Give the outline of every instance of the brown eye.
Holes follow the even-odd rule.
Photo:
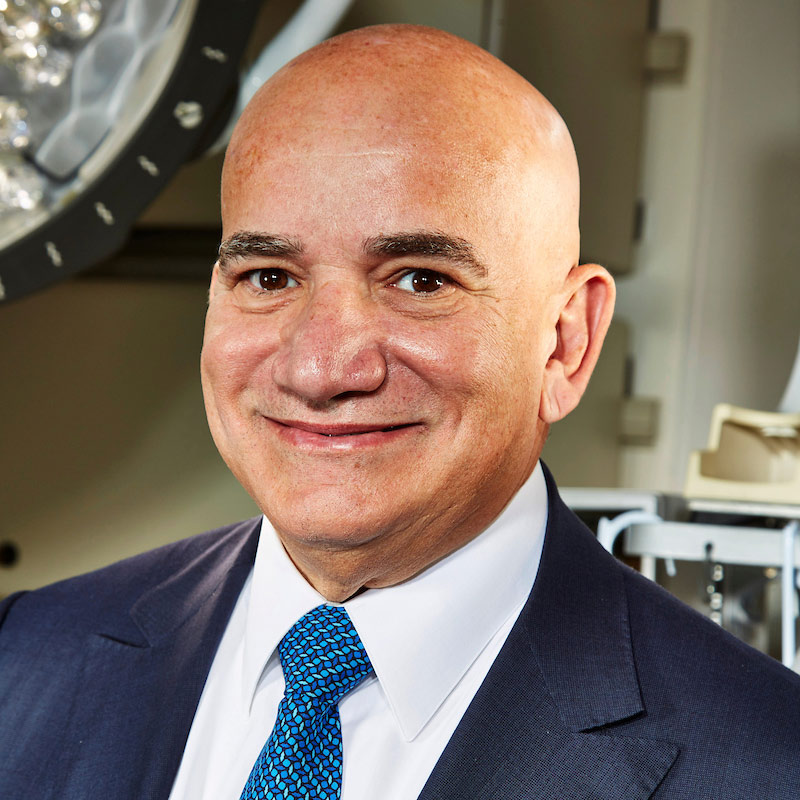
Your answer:
[[[297,281],[292,278],[285,270],[277,268],[256,270],[250,273],[248,277],[249,282],[256,288],[266,291],[275,291],[291,287],[298,286]]]
[[[415,270],[409,272],[404,275],[396,282],[395,286],[405,291],[416,293],[430,293],[436,291],[444,286],[446,280],[444,276],[437,272],[430,270]]]

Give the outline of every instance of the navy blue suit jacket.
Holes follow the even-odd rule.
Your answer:
[[[421,794],[423,800],[492,798],[549,800],[669,798],[673,800],[798,800],[800,796],[800,680],[781,665],[736,640],[603,551],[593,536],[562,503],[548,474],[549,521],[541,564],[529,601]],[[0,607],[0,794],[1,800],[167,799],[179,764],[194,712],[219,640],[255,555],[259,522],[252,520],[174,544],[85,576],[7,599]]]

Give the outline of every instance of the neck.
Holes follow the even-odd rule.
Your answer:
[[[368,541],[354,545],[310,542],[277,532],[287,553],[298,570],[313,588],[330,602],[341,603],[366,589],[390,587],[408,580],[472,540],[489,525],[503,508],[486,511],[476,511],[456,525],[450,520],[421,520],[416,524],[396,532],[374,537]]]

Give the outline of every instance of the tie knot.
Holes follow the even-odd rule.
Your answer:
[[[279,655],[286,683],[286,694],[295,696],[299,700],[316,706],[336,704],[371,672],[372,667],[362,643],[345,609],[341,607],[321,605],[301,617],[286,634],[279,644]]]

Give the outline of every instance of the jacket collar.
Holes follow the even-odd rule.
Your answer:
[[[180,542],[163,549],[166,556],[152,559],[166,577],[156,578],[152,586],[129,601],[129,605],[105,614],[94,630],[97,635],[124,645],[147,647],[162,643],[192,618],[194,614],[212,600],[225,618],[229,616],[254,562],[261,521],[259,517]]]
[[[645,712],[633,658],[623,567],[600,547],[596,540],[561,502],[550,472],[545,468],[549,499],[547,532],[539,570],[529,599],[487,677],[461,721],[420,796],[420,800],[469,800],[475,797],[502,797],[507,800],[572,798],[613,798],[619,800],[642,800],[651,796],[680,752],[677,744],[625,734],[624,722]]]
[[[47,774],[54,793],[63,798],[113,795],[117,797],[165,797],[169,794],[206,677],[225,626],[252,566],[258,539],[260,518],[169,546],[148,563],[136,565],[138,578],[153,568],[153,585],[133,601],[125,596],[125,564],[116,567],[123,577],[116,609],[112,600],[92,634],[82,643],[82,659],[76,672],[69,723],[59,755]]]
[[[573,731],[583,731],[611,724],[642,713],[644,709],[634,662],[630,633],[628,607],[622,568],[583,527],[561,500],[550,471],[545,468],[549,500],[547,531],[540,570],[527,604],[520,617],[545,682],[566,727]]]

